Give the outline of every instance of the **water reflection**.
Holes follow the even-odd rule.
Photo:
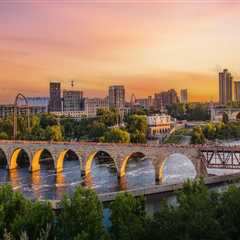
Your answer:
[[[92,164],[91,173],[92,174],[82,178],[79,161],[77,158],[71,157],[64,160],[63,172],[56,174],[53,165],[52,159],[46,158],[41,160],[41,169],[42,170],[30,173],[27,166],[20,167],[15,170],[9,171],[5,169],[0,169],[0,184],[6,183],[10,183],[15,189],[20,191],[29,198],[50,199],[61,199],[64,194],[71,194],[77,186],[82,185],[94,189],[99,193],[109,192],[130,189],[155,185],[155,170],[150,159],[137,157],[134,157],[129,160],[126,167],[126,173],[125,177],[118,179],[116,166],[113,160],[109,156],[103,155],[96,156]],[[181,178],[182,175],[189,177],[189,169],[192,170],[185,164],[191,164],[191,160],[185,162],[183,156],[178,156],[178,161],[173,161],[169,160],[164,171],[165,183],[170,179],[176,179],[176,175]],[[172,167],[176,172],[172,171]]]
[[[193,164],[192,161],[185,156],[181,154],[171,154],[169,158],[165,160],[165,161],[163,169],[163,176],[162,183],[173,183],[182,182],[188,179],[194,179],[197,175],[197,173]]]

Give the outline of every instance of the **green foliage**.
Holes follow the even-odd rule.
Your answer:
[[[95,141],[99,141],[100,138],[104,135],[107,130],[108,130],[106,126],[103,122],[93,121],[90,126],[89,129],[88,135],[91,140]]]
[[[212,140],[217,139],[236,139],[240,137],[240,123],[238,122],[229,122],[225,124],[226,123],[223,122],[219,123],[209,123],[206,125],[201,127],[195,128],[194,128],[191,141],[192,141],[193,144],[198,143],[203,143],[204,141],[204,139]]]
[[[235,186],[231,186],[224,192],[216,192],[207,188],[204,184],[202,180],[192,182],[188,181],[184,185],[182,190],[177,193],[176,204],[169,204],[165,201],[161,202],[159,211],[150,216],[146,215],[145,204],[143,198],[136,198],[128,193],[119,193],[116,198],[110,205],[111,214],[110,215],[111,225],[109,234],[107,234],[103,227],[103,212],[102,205],[94,191],[80,187],[76,189],[75,193],[69,198],[65,197],[60,204],[61,209],[59,213],[55,214],[48,203],[27,201],[19,192],[14,192],[9,185],[0,187],[0,239],[7,240],[73,240],[167,240],[232,240],[239,239],[240,231],[239,224],[240,226],[240,189]]]
[[[72,197],[71,196],[69,200],[66,196],[61,202],[60,206],[61,204],[62,209],[61,213],[59,217],[59,226],[58,230],[59,239],[72,239],[78,235],[77,239],[99,240],[104,234],[103,226],[102,224],[103,212],[101,203],[97,197],[96,193],[93,190],[81,188],[83,187],[78,187]]]
[[[36,239],[40,237],[43,233],[43,231],[48,231],[48,239],[54,238],[53,237],[53,229],[54,217],[53,212],[50,205],[48,203],[32,202],[34,203],[29,203],[24,215],[20,215],[15,218],[12,225],[12,233],[17,239],[23,231],[26,235],[30,237],[30,239]],[[51,226],[50,228],[48,227]]]
[[[197,127],[193,129],[193,131],[191,139],[191,143],[194,144],[203,144],[205,141],[205,137],[201,127]]]
[[[109,127],[113,126],[117,124],[120,118],[120,116],[117,110],[113,108],[114,109],[98,109],[97,114],[98,121],[103,123],[104,124]]]
[[[0,139],[3,140],[7,140],[9,137],[6,132],[0,132]]]
[[[112,238],[118,240],[137,240],[144,239],[144,233],[145,233],[144,229],[146,217],[145,212],[145,208],[143,200],[134,198],[132,195],[125,193],[120,193],[110,207],[111,211],[111,218],[112,226],[111,230]]]
[[[48,126],[46,129],[46,137],[48,140],[59,141],[63,140],[62,131],[60,126],[58,125],[54,125],[52,126]]]
[[[210,120],[210,113],[207,104],[197,103],[190,103],[186,104],[180,103],[177,103],[167,106],[167,110],[170,115],[180,120],[200,121],[203,121]]]
[[[222,121],[225,125],[226,124],[229,122],[229,118],[226,112],[223,113]]]
[[[111,130],[107,131],[101,139],[102,142],[106,142],[123,143],[129,143],[130,141],[130,137],[128,132],[119,128],[112,128]]]
[[[130,135],[131,142],[136,143],[146,143],[147,127],[147,120],[145,115],[139,115],[133,114],[135,115],[129,115],[126,119],[126,128]]]
[[[5,186],[0,187],[0,236],[4,236],[3,235],[6,228],[10,233],[14,227],[14,220],[19,216],[23,216],[26,214],[29,203],[21,194],[17,192],[13,192],[12,188],[8,185],[3,185]]]
[[[52,114],[48,113],[44,113],[46,114],[41,114],[40,119],[40,127],[44,129],[48,127],[49,126],[51,126],[58,125],[58,121],[56,116]]]

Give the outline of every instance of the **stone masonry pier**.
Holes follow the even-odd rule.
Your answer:
[[[118,175],[119,179],[124,179],[125,174],[128,161],[132,156],[147,157],[152,163],[155,170],[155,178],[157,181],[161,181],[163,176],[163,167],[166,159],[171,155],[177,153],[184,155],[191,160],[196,170],[198,176],[207,176],[207,171],[204,163],[201,159],[200,145],[190,145],[186,146],[176,145],[159,145],[137,144],[100,143],[88,142],[58,142],[36,141],[0,141],[0,150],[5,157],[7,163],[7,167],[9,170],[17,168],[17,160],[21,151],[25,151],[29,159],[29,171],[39,171],[41,166],[40,161],[43,151],[47,151],[50,155],[54,162],[54,168],[57,173],[63,171],[65,156],[70,151],[76,154],[79,160],[79,169],[82,173],[82,175],[87,176],[91,175],[91,168],[93,160],[97,153],[104,152],[110,156],[114,162]]]

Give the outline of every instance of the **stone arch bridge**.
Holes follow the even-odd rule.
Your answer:
[[[184,146],[178,145],[158,145],[136,144],[125,144],[82,142],[55,142],[33,141],[0,141],[0,150],[3,156],[4,155],[7,162],[7,167],[9,170],[17,168],[18,157],[21,151],[25,151],[29,159],[29,169],[31,172],[40,170],[40,161],[43,151],[48,151],[54,162],[54,168],[57,173],[63,171],[65,157],[69,151],[74,152],[76,156],[78,156],[80,166],[80,170],[83,175],[87,176],[91,174],[91,168],[93,160],[97,153],[101,152],[105,152],[113,159],[118,175],[121,180],[125,175],[128,161],[133,156],[145,157],[149,159],[154,167],[155,171],[155,177],[157,181],[161,181],[163,176],[163,168],[165,160],[171,155],[176,153],[183,154],[191,160],[196,170],[197,176],[205,176],[207,172],[204,162],[201,157],[201,153],[199,150],[199,146],[195,145]]]

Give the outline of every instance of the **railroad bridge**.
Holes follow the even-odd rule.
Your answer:
[[[91,175],[91,167],[95,157],[99,152],[103,152],[110,156],[114,163],[119,177],[121,180],[125,175],[128,161],[134,156],[145,157],[149,159],[154,167],[155,171],[155,177],[157,181],[161,181],[163,176],[163,167],[166,160],[170,155],[177,153],[185,155],[189,159],[191,160],[196,170],[197,176],[205,176],[207,173],[205,163],[202,159],[201,151],[199,151],[200,147],[196,145],[183,146],[179,145],[158,145],[136,144],[126,144],[82,142],[55,142],[33,141],[0,141],[0,150],[6,161],[7,168],[10,170],[18,167],[18,160],[19,154],[23,151],[27,154],[29,161],[29,169],[31,172],[40,170],[41,166],[40,162],[43,152],[47,151],[53,160],[56,173],[63,171],[65,157],[69,151],[73,152],[77,157],[79,161],[80,170],[83,175],[87,176]]]

